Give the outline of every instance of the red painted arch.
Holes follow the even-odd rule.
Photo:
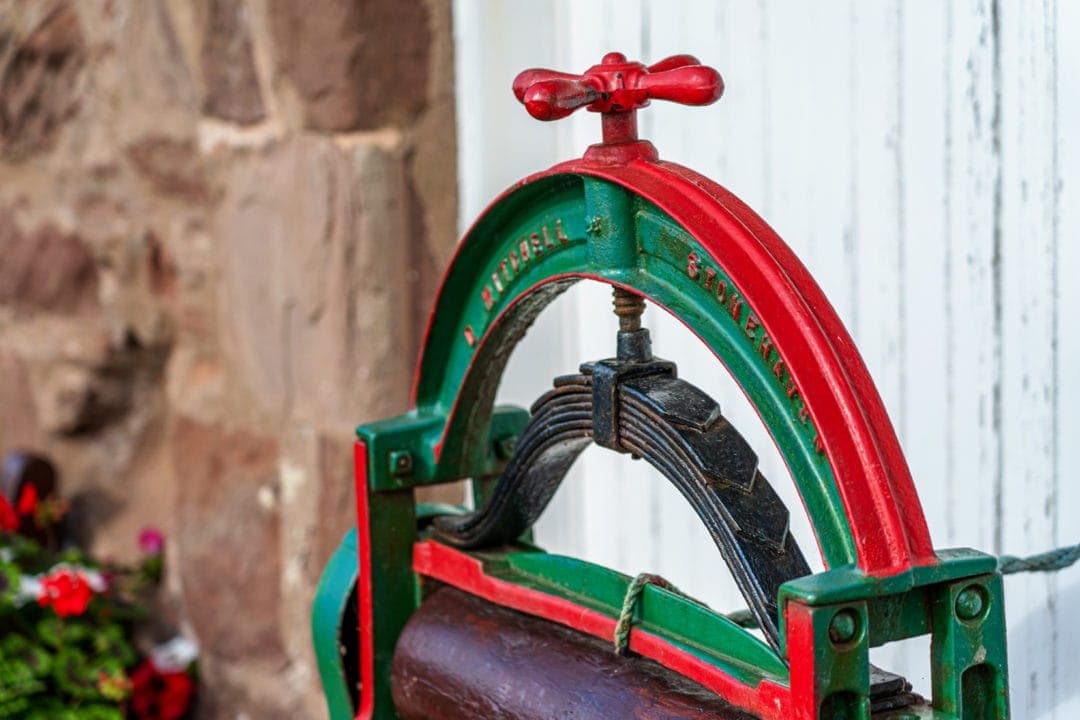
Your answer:
[[[492,208],[521,186],[560,174],[575,174],[603,179],[627,188],[660,208],[694,237],[732,280],[758,316],[800,390],[815,426],[819,429],[852,533],[859,567],[870,575],[889,575],[936,561],[925,518],[904,456],[881,399],[852,340],[829,301],[794,253],[757,214],[722,186],[674,163],[635,160],[624,164],[604,165],[575,159],[523,180],[494,201]],[[415,407],[423,356],[422,351],[414,385],[413,402]],[[425,349],[436,319],[433,313],[428,326]],[[455,269],[456,256],[443,280]]]

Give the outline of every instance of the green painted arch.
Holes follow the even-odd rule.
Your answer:
[[[512,351],[535,318],[551,300],[579,279],[592,279],[633,289],[678,318],[710,348],[749,398],[773,438],[794,479],[812,523],[826,566],[837,567],[857,562],[856,547],[832,469],[818,441],[817,431],[783,366],[760,326],[755,326],[756,311],[701,243],[687,230],[648,200],[605,180],[569,173],[549,174],[520,185],[494,203],[467,234],[445,278],[433,314],[414,386],[414,413],[449,418],[438,437],[431,440],[437,478],[467,477],[469,469],[483,465],[496,387]]]

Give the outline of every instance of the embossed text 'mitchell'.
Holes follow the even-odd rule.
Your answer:
[[[699,282],[716,300],[725,314],[730,316],[757,352],[756,356],[761,359],[784,391],[800,423],[812,430],[808,409],[795,381],[757,317],[744,302],[733,286],[714,269],[705,265],[696,253],[690,252],[687,258],[686,274],[691,279]],[[815,448],[820,455],[824,448],[819,434],[815,430],[813,440]]]
[[[554,237],[546,225],[541,226],[540,231],[531,233],[528,238],[522,238],[505,255],[490,274],[491,282],[485,285],[480,294],[485,310],[491,312],[497,301],[529,264],[540,260],[544,255],[566,245],[570,241],[563,229],[561,219],[556,219],[554,225]],[[463,335],[470,348],[476,345],[477,337],[471,326],[466,326]]]
[[[561,219],[555,219],[554,241],[546,225],[540,227],[540,232],[532,232],[529,238],[522,238],[499,263],[496,270],[491,273],[491,283],[486,285],[480,295],[486,309],[490,311],[498,298],[529,262],[534,259],[540,259],[545,252],[565,244],[570,240],[563,231]]]

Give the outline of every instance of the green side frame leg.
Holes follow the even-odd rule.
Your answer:
[[[341,640],[344,619],[348,613],[348,605],[358,578],[358,553],[356,532],[354,528],[348,531],[329,561],[320,580],[313,603],[312,622],[312,633],[317,663],[331,720],[351,720],[355,714],[343,664]]]

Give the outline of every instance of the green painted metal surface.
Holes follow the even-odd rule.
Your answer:
[[[824,720],[870,720],[870,680],[869,643],[867,637],[868,616],[866,603],[850,603],[839,606],[811,607],[814,642],[813,652],[815,697],[820,699],[820,717]],[[838,618],[850,618],[851,634],[832,640],[829,635],[837,636],[832,630]]]
[[[521,188],[489,211],[472,232],[439,297],[438,316],[447,320],[432,328],[427,344],[444,350],[425,355],[416,396],[418,414],[444,418],[455,403],[466,410],[455,415],[443,438],[442,459],[430,478],[435,481],[464,476],[461,464],[476,464],[489,450],[481,444],[497,381],[510,352],[500,332],[523,332],[524,328],[491,328],[496,318],[522,303],[527,290],[565,277],[567,284],[585,276],[627,286],[651,298],[685,323],[719,357],[760,413],[801,491],[827,565],[834,567],[855,562],[854,545],[830,466],[816,444],[817,431],[803,410],[802,399],[789,393],[789,376],[764,338],[764,330],[747,320],[756,313],[745,301],[742,293],[719,268],[711,265],[703,248],[683,229],[652,204],[606,181],[561,174]],[[471,346],[466,337],[486,339],[479,347]]]
[[[1005,718],[1008,713],[1008,678],[1002,578],[998,573],[972,578],[966,578],[946,585],[937,593],[932,605],[933,638],[931,648],[932,681],[935,707],[965,720]],[[963,592],[974,590],[983,594],[982,605],[976,614],[969,616],[958,601]]]
[[[654,585],[647,585],[643,590],[634,625],[669,640],[676,646],[716,666],[748,685],[756,686],[763,678],[786,685],[788,672],[786,666],[766,644],[723,615],[675,593]],[[538,551],[524,551],[493,554],[475,553],[485,564],[485,570],[495,577],[573,601],[617,620],[631,578],[612,570],[577,559]]]
[[[347,720],[355,716],[343,666],[340,639],[347,604],[356,585],[358,573],[358,551],[355,527],[347,533],[325,568],[315,595],[312,612],[312,632],[318,668],[331,720]]]

